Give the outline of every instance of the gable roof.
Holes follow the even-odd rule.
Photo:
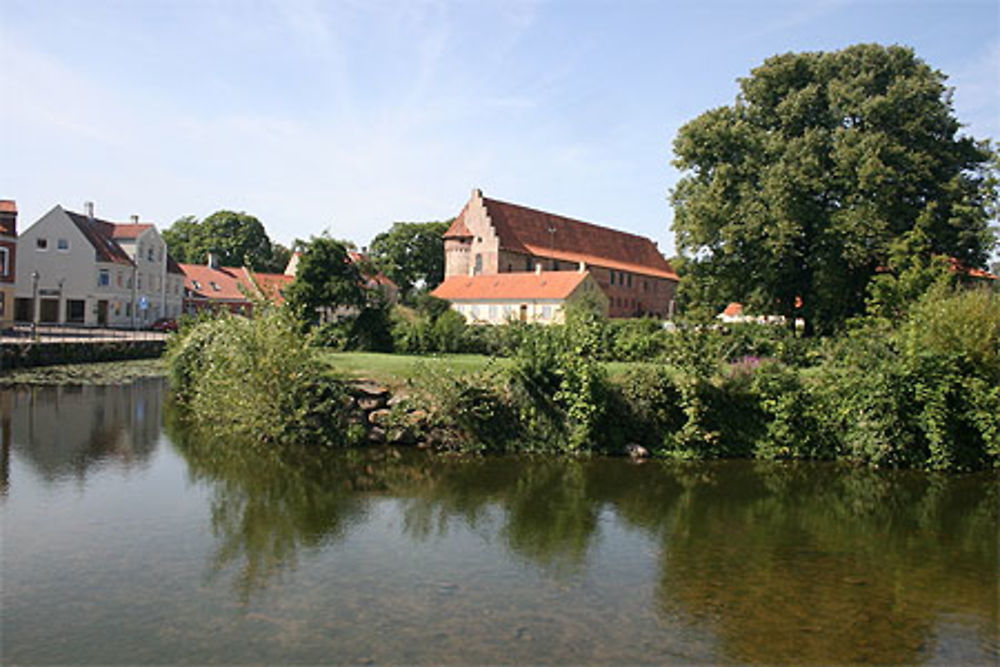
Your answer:
[[[133,262],[129,256],[114,239],[115,224],[110,222],[82,215],[65,209],[64,212],[94,248],[97,261],[121,264],[132,266]]]
[[[263,273],[251,272],[248,268],[243,271],[248,274],[253,281],[257,292],[261,294],[264,298],[278,305],[282,305],[285,300],[284,289],[294,281],[294,276],[283,274]]]
[[[566,299],[589,276],[589,272],[569,271],[502,273],[491,275],[463,276],[453,276],[448,278],[431,292],[433,296],[451,301],[476,300],[547,300]]]
[[[202,264],[183,264],[179,265],[185,276],[185,289],[189,291],[187,298],[204,299],[219,301],[229,301],[250,302],[245,290],[249,289],[242,269],[223,267],[215,268]]]
[[[593,265],[678,281],[677,274],[652,241],[645,237],[511,203],[484,197],[482,201],[500,240],[500,249],[571,262],[584,262]],[[453,223],[446,236],[470,235],[464,220],[468,210],[468,204]]]

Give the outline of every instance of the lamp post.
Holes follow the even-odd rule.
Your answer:
[[[37,337],[38,310],[38,286],[40,275],[37,270],[33,270],[31,274],[32,284],[32,311],[31,336],[33,339]]]

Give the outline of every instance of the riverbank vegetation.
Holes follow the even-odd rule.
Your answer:
[[[369,369],[401,398],[382,420],[391,425],[418,411],[421,419],[405,421],[413,440],[444,449],[478,452],[598,453],[617,454],[636,444],[658,457],[688,460],[733,457],[767,460],[840,460],[879,467],[920,467],[957,471],[997,467],[1000,453],[1000,294],[984,289],[963,289],[940,283],[911,305],[903,319],[859,318],[841,336],[803,340],[779,328],[754,325],[723,327],[687,322],[670,331],[640,323],[612,323],[588,308],[571,309],[566,326],[515,326],[518,343],[506,357],[456,355],[441,357],[346,356],[325,352],[287,311],[267,310],[254,320],[228,316],[199,323],[172,342],[169,357],[172,387],[194,418],[218,431],[241,433],[263,442],[301,442],[335,445],[360,444],[364,435],[350,411],[348,377]],[[612,373],[603,359],[615,358],[623,330],[631,348],[648,350],[643,362],[620,362]],[[645,327],[647,340],[634,335]]]

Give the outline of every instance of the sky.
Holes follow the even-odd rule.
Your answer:
[[[830,51],[861,42],[906,45],[950,78],[956,115],[972,137],[1000,140],[1000,2],[996,0],[817,0],[813,2],[608,0],[600,2],[308,0],[0,0],[0,137],[6,158],[0,164],[0,198],[16,199],[23,230],[57,204],[79,212],[91,200],[99,217],[126,222],[133,213],[164,228],[185,214],[202,218],[221,208],[248,212],[260,218],[272,239],[285,244],[325,232],[363,246],[395,221],[443,220],[458,215],[474,187],[492,197],[648,236],[669,256],[674,252],[669,191],[681,175],[671,166],[673,140],[680,126],[709,109],[734,102],[740,79],[773,54],[795,51]]]

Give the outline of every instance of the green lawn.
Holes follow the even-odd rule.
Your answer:
[[[404,383],[431,370],[445,371],[458,374],[475,372],[486,368],[492,359],[486,355],[462,354],[411,355],[361,352],[325,352],[324,355],[334,369],[349,376],[370,378],[389,385]],[[493,359],[492,364],[509,364],[507,359]]]
[[[349,376],[370,378],[382,383],[392,385],[403,384],[429,371],[445,371],[456,374],[471,373],[485,369],[491,363],[501,367],[510,363],[509,359],[473,354],[450,354],[412,355],[360,352],[324,352],[323,355],[334,369]],[[641,364],[637,362],[607,362],[605,367],[612,378],[619,378],[630,368]]]

